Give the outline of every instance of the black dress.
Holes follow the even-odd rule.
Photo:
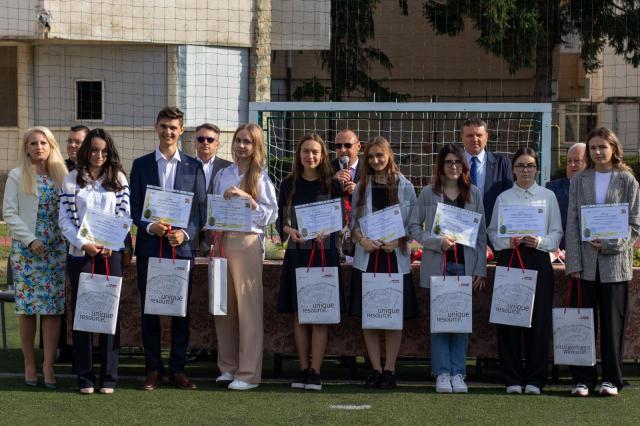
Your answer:
[[[411,272],[403,275],[403,315],[404,319],[410,319],[418,316],[418,306]],[[362,271],[352,267],[350,301],[349,312],[353,315],[362,316]],[[385,185],[377,185],[373,182],[372,187],[372,208],[373,212],[389,207],[389,198],[388,187]],[[398,273],[397,258],[395,251],[390,254],[391,271],[389,271],[387,253],[383,250],[379,250],[378,259],[377,272],[387,272]],[[369,254],[369,259],[366,272],[374,272],[376,253],[374,252]]]
[[[296,243],[289,239],[281,271],[280,284],[277,302],[277,311],[281,313],[292,313],[297,311],[296,268],[308,266],[314,239],[300,243]],[[296,182],[293,206],[342,197],[342,191],[339,181],[333,179],[329,195],[321,190],[320,180],[310,181],[300,178]],[[286,225],[297,229],[297,223],[294,208],[287,205],[289,195],[293,187],[293,179],[284,179],[280,187],[278,204],[279,212],[277,224],[278,231],[283,241],[287,236],[282,228]],[[336,233],[332,233],[324,242],[325,267],[338,267],[339,263],[336,240]],[[321,255],[319,243],[317,244],[311,267],[321,266]],[[342,279],[339,273],[339,277],[341,310],[345,306]]]

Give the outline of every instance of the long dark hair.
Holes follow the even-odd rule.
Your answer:
[[[105,177],[102,186],[109,191],[119,191],[123,189],[123,185],[118,179],[118,174],[124,172],[116,147],[110,134],[101,128],[95,128],[87,134],[77,153],[77,168],[78,172],[76,181],[80,189],[86,185],[85,176],[90,176],[89,170],[92,142],[93,138],[100,138],[104,140],[106,144],[107,155],[105,163],[102,166],[99,174],[96,178]]]
[[[443,146],[437,154],[435,166],[433,170],[432,183],[432,189],[435,194],[441,195],[443,191],[442,186],[442,181],[445,174],[445,160],[448,154],[454,154],[462,164],[462,173],[457,181],[457,185],[465,202],[470,202],[470,190],[471,186],[470,169],[461,148],[452,144],[448,144]]]
[[[316,133],[309,133],[302,137],[299,142],[296,149],[292,170],[285,178],[285,180],[291,180],[292,188],[287,197],[288,214],[290,215],[294,197],[296,192],[296,182],[300,179],[304,169],[301,158],[301,150],[302,146],[305,142],[310,140],[319,143],[321,147],[321,152],[322,158],[320,163],[317,168],[321,188],[321,192],[330,196],[331,188],[331,182],[333,175],[333,170],[328,158],[328,155],[325,143],[321,137]]]

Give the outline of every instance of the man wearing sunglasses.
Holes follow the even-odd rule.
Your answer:
[[[216,125],[208,123],[204,123],[196,127],[194,140],[196,151],[196,159],[202,163],[205,175],[207,194],[213,194],[213,181],[215,176],[220,170],[229,166],[233,163],[224,159],[216,155],[220,144],[220,129]],[[200,238],[199,251],[199,256],[208,256],[212,240],[210,231],[203,231]]]
[[[335,176],[342,184],[345,192],[351,196],[359,179],[360,171],[360,164],[358,159],[358,155],[361,145],[358,136],[351,129],[344,129],[337,134],[335,139],[334,146],[336,153],[336,159],[332,163],[335,172]],[[348,164],[346,162],[348,156]]]

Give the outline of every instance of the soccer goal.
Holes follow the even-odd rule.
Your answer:
[[[433,167],[438,150],[446,143],[461,143],[460,131],[465,120],[471,117],[481,118],[487,122],[489,133],[488,150],[509,156],[522,146],[530,146],[539,153],[540,163],[539,183],[544,184],[549,180],[551,161],[551,121],[552,105],[547,103],[371,103],[350,102],[342,103],[319,102],[275,102],[271,103],[249,103],[249,118],[263,127],[267,140],[269,174],[277,186],[290,171],[296,144],[304,134],[315,131],[324,138],[330,151],[331,159],[335,158],[332,142],[339,131],[345,128],[353,129],[364,144],[373,137],[381,135],[390,141],[402,173],[411,180],[417,190],[430,183]]]

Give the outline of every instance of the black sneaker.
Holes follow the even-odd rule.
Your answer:
[[[291,387],[295,389],[305,389],[306,384],[307,384],[309,373],[309,369],[304,369],[306,370],[301,370],[295,380],[291,383]]]
[[[389,389],[393,389],[397,387],[397,384],[395,372],[389,371],[391,370],[384,370],[381,377],[380,384],[380,389],[389,390]]]
[[[371,370],[366,379],[365,386],[368,389],[376,389],[380,388],[380,384],[382,375],[379,371],[375,370]]]
[[[306,384],[304,388],[307,390],[313,390],[320,391],[322,388],[321,376],[317,373],[314,369],[310,368],[308,374],[308,378]]]

